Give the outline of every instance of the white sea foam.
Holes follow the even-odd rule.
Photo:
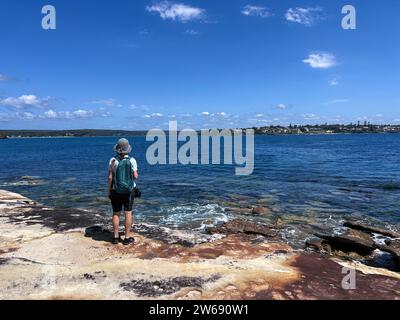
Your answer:
[[[190,223],[194,223],[200,225],[198,228],[200,230],[214,225],[228,221],[228,217],[225,212],[224,208],[216,204],[211,204],[203,205],[198,203],[194,203],[194,204],[178,206],[173,207],[166,209],[166,215],[161,220],[162,223],[170,226],[177,227]]]
[[[373,233],[372,236],[372,238],[375,243],[375,244],[384,246],[385,244],[386,246],[385,240],[393,240],[392,238],[381,235],[382,234]]]

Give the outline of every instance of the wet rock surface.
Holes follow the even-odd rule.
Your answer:
[[[220,277],[219,275],[214,275],[207,279],[196,277],[179,277],[168,279],[158,280],[152,281],[138,280],[134,280],[124,283],[119,284],[124,290],[128,291],[132,291],[141,297],[159,297],[165,295],[169,295],[177,292],[183,288],[189,288],[198,289],[202,287],[205,283],[217,281]]]
[[[393,238],[400,238],[400,233],[393,231],[385,229],[372,226],[358,222],[354,221],[348,221],[343,224],[345,228],[346,227],[356,230],[362,231],[368,233],[375,233],[379,234]]]
[[[306,246],[320,252],[335,255],[349,260],[354,259],[365,262],[369,265],[373,265],[395,270],[400,269],[400,243],[399,234],[393,231],[371,226],[357,222],[348,222],[343,223],[344,229],[339,233],[332,232],[331,234],[314,233],[317,238],[306,240]],[[392,256],[395,266],[392,265],[392,261],[387,258],[382,259],[382,254],[377,254],[377,250],[388,253]]]
[[[343,251],[348,252],[354,252],[363,255],[370,255],[375,249],[375,245],[373,240],[371,236],[363,232],[357,230],[347,229],[344,233],[340,234],[332,235],[317,233],[314,235],[322,239],[334,249]]]
[[[216,227],[208,228],[207,231],[212,234],[214,233],[229,234],[235,234],[242,233],[247,234],[260,235],[273,238],[277,236],[276,230],[274,226],[250,221],[242,220],[233,220],[223,224],[221,227]]]
[[[396,262],[400,265],[400,240],[398,239],[394,240],[386,240],[386,241],[385,245],[382,245],[378,246],[379,249],[386,252],[390,253],[394,258]]]
[[[210,235],[141,224],[134,227],[135,246],[111,245],[112,235],[109,224],[103,224],[102,218],[91,212],[58,208],[48,208],[16,194],[0,190],[0,299],[220,299],[343,299],[354,298],[399,299],[400,273],[358,264],[351,267],[357,270],[358,288],[351,293],[343,290],[340,285],[343,260],[334,261],[327,256],[296,251],[280,239],[277,226],[248,221],[234,220],[212,230]],[[327,249],[327,240],[321,239],[321,249]],[[394,251],[398,243],[384,243]]]

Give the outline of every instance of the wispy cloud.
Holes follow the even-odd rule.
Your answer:
[[[328,81],[330,82],[328,82],[330,86],[337,86],[339,85],[339,81],[338,77],[333,77],[333,78]]]
[[[261,6],[250,5],[247,5],[242,9],[241,13],[246,16],[255,16],[263,18],[268,18],[272,16],[274,15],[272,14],[268,8]]]
[[[32,120],[36,119],[37,116],[34,114],[30,112],[18,112],[17,111],[16,116],[18,119],[27,120]]]
[[[304,25],[309,27],[315,24],[315,22],[322,18],[320,13],[323,11],[321,7],[316,7],[304,8],[298,7],[296,8],[291,8],[286,12],[285,17],[287,21]]]
[[[192,29],[187,29],[185,32],[185,34],[191,36],[195,36],[200,35],[200,32],[196,30]]]
[[[325,102],[325,105],[331,105],[343,103],[349,102],[349,99],[335,99]]]
[[[306,120],[320,120],[321,118],[320,116],[312,113],[307,113],[309,114],[302,114],[301,117]]]
[[[287,109],[289,106],[285,104],[279,103],[281,104],[276,105],[275,108],[283,110]]]
[[[81,109],[74,111],[55,111],[50,109],[44,113],[44,116],[40,116],[41,118],[54,119],[84,119],[93,118],[95,115],[95,111],[89,110],[85,110]]]
[[[141,105],[131,104],[129,107],[130,110],[132,110],[146,112],[150,111],[150,107],[146,105]]]
[[[2,100],[0,100],[0,106],[3,106],[10,107],[18,109],[31,108],[40,108],[45,107],[49,105],[51,99],[50,97],[44,98],[43,99],[39,98],[35,95],[22,95],[19,97],[9,97]]]
[[[313,52],[309,54],[308,58],[303,60],[303,62],[310,65],[310,67],[314,68],[325,69],[330,68],[336,65],[337,63],[336,58],[333,54],[325,52]]]
[[[148,119],[151,118],[161,118],[165,116],[161,113],[151,113],[153,114],[148,114],[143,117]]]
[[[91,101],[91,104],[98,105],[100,105],[110,107],[116,107],[120,108],[124,106],[116,101],[118,100],[114,99],[110,98],[111,99],[103,99],[99,100]]]
[[[0,82],[6,82],[18,80],[14,77],[12,77],[2,74],[0,74]]]
[[[162,1],[155,4],[145,7],[148,12],[159,14],[163,20],[168,20],[178,21],[184,23],[194,20],[202,20],[205,16],[206,10],[196,7],[191,6],[181,3],[175,3],[168,1]]]

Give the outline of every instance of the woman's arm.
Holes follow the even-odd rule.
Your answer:
[[[112,188],[113,175],[111,170],[109,170],[108,177],[108,195],[110,196]]]
[[[113,180],[113,176],[112,165],[114,164],[115,160],[114,158],[110,163],[108,173],[108,194],[110,197],[111,193]]]

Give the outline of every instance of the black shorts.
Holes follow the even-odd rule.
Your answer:
[[[114,191],[111,191],[111,193],[110,197],[113,210],[114,213],[118,213],[122,211],[123,208],[126,213],[127,211],[132,211],[133,207],[134,199],[134,195],[133,197],[132,193],[128,194],[119,194]]]

